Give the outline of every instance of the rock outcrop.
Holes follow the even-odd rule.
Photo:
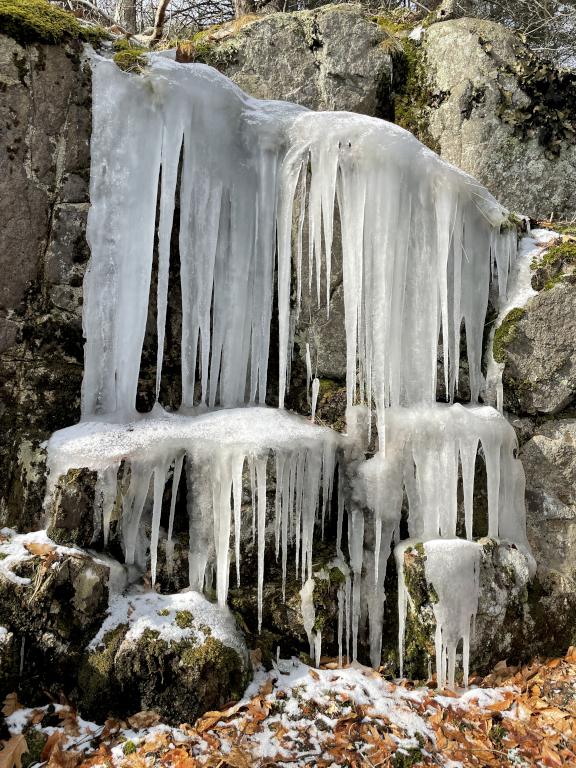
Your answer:
[[[120,713],[153,710],[175,725],[192,721],[205,711],[219,709],[227,702],[242,695],[251,668],[247,649],[229,610],[217,607],[195,592],[186,592],[175,595],[137,594],[112,599],[110,615],[90,643],[79,673],[80,700],[84,711],[97,718],[105,717],[111,710]]]
[[[193,47],[192,58],[214,64],[254,97],[288,99],[315,109],[344,109],[382,117],[393,116],[393,91],[417,58],[427,81],[414,105],[431,141],[446,159],[472,173],[508,206],[533,216],[570,215],[576,210],[576,160],[573,125],[573,80],[537,63],[517,37],[495,24],[466,18],[434,24],[424,32],[423,43],[396,43],[394,67],[389,34],[354,6],[328,6],[318,10],[260,17],[202,34]],[[53,431],[78,420],[82,364],[82,281],[89,253],[85,239],[90,159],[90,71],[82,61],[80,44],[24,46],[0,36],[0,118],[7,129],[0,134],[0,264],[4,277],[0,290],[0,519],[26,530],[39,523],[45,486],[45,455],[41,443]],[[573,408],[576,389],[575,288],[563,266],[557,274],[534,272],[540,293],[528,306],[503,350],[506,407],[517,417],[527,478],[528,534],[538,564],[537,581],[530,587],[518,551],[487,541],[482,562],[482,590],[473,660],[482,667],[502,657],[558,650],[574,639],[576,443],[573,420],[558,420]],[[158,708],[173,721],[189,719],[203,708],[218,707],[241,690],[247,671],[245,648],[227,644],[214,633],[169,643],[161,627],[133,637],[127,620],[110,627],[83,660],[81,684],[86,710],[100,715],[99,705],[110,697],[133,709]],[[95,635],[106,608],[108,565],[70,553],[58,559],[57,573],[22,616],[17,614],[10,581],[0,583],[8,601],[0,619],[0,653],[13,682],[23,636],[32,660],[36,635],[45,646],[33,666],[64,657],[78,660],[83,648],[70,645],[50,605],[66,602],[64,621],[85,645]],[[298,357],[293,364],[290,406],[307,414],[304,359],[307,341],[316,352],[311,363],[321,380],[317,418],[343,430],[345,356],[341,257],[336,226],[329,316],[306,296],[296,334]],[[49,510],[52,537],[60,543],[88,546],[98,534],[89,513],[94,499],[94,476],[84,473],[64,478]],[[264,639],[260,644],[268,659],[279,643],[294,653],[309,648],[299,603],[300,584],[294,579],[284,605],[277,574],[265,588]],[[168,558],[163,537],[159,565],[160,589],[171,592],[188,584],[186,503],[178,500],[175,552]],[[255,572],[230,596],[251,642],[257,644]],[[151,321],[141,374],[142,410],[152,406],[155,338]],[[326,623],[326,649],[334,653],[337,581],[320,579],[329,608],[317,617]],[[396,612],[393,595],[389,590],[384,657],[395,672]],[[167,355],[164,366],[174,386],[160,398],[167,404],[178,406],[178,364]],[[168,308],[167,348],[178,349],[178,295]],[[44,585],[43,558],[39,555],[22,565],[24,577]],[[86,601],[86,568],[97,572],[91,603]],[[422,648],[414,644],[414,674],[424,675]],[[563,615],[551,634],[546,617]],[[176,613],[165,616],[167,626],[179,621]],[[30,584],[15,591],[28,599]],[[388,580],[396,577],[391,563]]]
[[[464,17],[431,25],[425,32],[422,42],[423,70],[428,96],[426,120],[428,133],[442,157],[473,175],[510,209],[540,219],[550,217],[570,219],[576,212],[576,75],[572,72],[560,72],[534,55],[515,33],[494,22]]]
[[[82,278],[89,253],[85,238],[90,160],[89,147],[91,124],[91,83],[89,66],[83,62],[82,43],[73,40],[63,45],[23,45],[0,35],[0,87],[3,93],[0,105],[0,200],[0,268],[2,275],[0,294],[0,428],[3,437],[0,449],[0,520],[28,529],[38,517],[44,491],[42,451],[38,444],[54,430],[78,418],[83,359],[82,313]]]
[[[2,657],[5,661],[17,655],[19,674],[15,674],[14,665],[7,663],[0,666],[0,696],[11,691],[16,678],[20,689],[32,699],[41,695],[42,688],[56,691],[75,687],[77,671],[85,646],[103,621],[108,605],[109,566],[100,559],[80,550],[58,546],[43,533],[19,534],[4,528],[0,538],[0,625],[6,629],[2,647]]]
[[[359,5],[326,5],[314,11],[303,11],[286,14],[280,13],[259,17],[246,17],[245,21],[233,22],[197,36],[191,52],[194,60],[206,62],[221,70],[245,91],[256,98],[288,100],[315,110],[344,110],[385,117],[390,114],[390,94],[392,74],[392,59],[381,45],[387,34],[375,23],[367,19]]]

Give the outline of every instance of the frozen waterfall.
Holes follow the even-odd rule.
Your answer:
[[[482,340],[491,280],[497,278],[502,297],[516,250],[516,233],[504,208],[472,178],[445,163],[402,128],[377,119],[349,113],[316,113],[290,103],[254,100],[209,66],[177,63],[165,55],[152,55],[144,75],[125,74],[109,60],[93,55],[93,136],[88,238],[92,255],[84,283],[85,365],[81,424],[57,432],[49,442],[51,485],[71,468],[88,467],[98,472],[96,511],[105,544],[112,520],[119,518],[126,561],[149,569],[154,583],[165,486],[172,486],[167,539],[172,542],[177,489],[183,476],[187,482],[190,586],[202,591],[215,570],[217,600],[226,603],[232,564],[239,583],[242,549],[251,529],[257,548],[258,620],[262,623],[266,547],[274,546],[285,584],[289,553],[303,585],[304,622],[318,660],[322,635],[314,633],[312,546],[330,510],[335,470],[339,466],[337,559],[343,562],[342,530],[345,513],[348,531],[346,579],[339,592],[339,644],[357,653],[364,589],[368,589],[369,645],[373,665],[380,662],[386,566],[393,542],[398,542],[402,509],[407,508],[410,538],[426,542],[427,576],[437,593],[438,679],[453,685],[457,643],[463,638],[465,667],[477,592],[477,546],[456,536],[458,481],[463,478],[466,539],[472,539],[474,474],[480,449],[486,464],[490,536],[510,539],[525,547],[523,477],[513,430],[497,411],[480,405]],[[307,391],[312,420],[283,411],[303,291],[309,291],[328,314],[336,207],[341,226],[348,414],[355,419],[346,437],[314,423],[321,385],[310,364],[317,354],[306,344]],[[179,413],[169,413],[159,404],[171,283],[170,261],[179,258],[182,327],[181,338],[182,405]],[[149,414],[136,413],[136,399],[144,340],[154,284],[157,334],[156,404]],[[266,407],[274,307],[277,312],[278,409]],[[472,404],[454,404],[464,337]],[[364,461],[372,419],[362,404],[375,409],[380,452]],[[451,404],[436,404],[438,359],[441,353],[445,391]],[[254,519],[246,528],[244,495],[249,496]],[[150,519],[149,539],[141,538],[145,513]],[[375,542],[371,554],[366,549],[368,532]],[[451,591],[459,592],[457,604],[449,605]]]

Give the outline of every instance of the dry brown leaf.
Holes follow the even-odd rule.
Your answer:
[[[66,737],[62,731],[55,731],[49,735],[47,740],[43,748],[41,755],[41,760],[46,761],[50,759],[52,753],[56,747],[66,741]]]
[[[3,748],[0,754],[0,768],[21,768],[22,756],[28,752],[28,748],[25,737],[21,734],[12,736],[6,741],[2,742]]]
[[[128,723],[133,729],[137,730],[151,727],[159,723],[161,719],[160,715],[156,712],[152,710],[146,710],[135,714],[127,718]]]
[[[24,545],[27,550],[33,555],[43,557],[55,552],[55,546],[47,543],[29,542]]]
[[[17,710],[22,706],[18,700],[17,692],[12,692],[5,697],[2,710],[3,714],[7,717]]]
[[[271,678],[270,677],[266,679],[266,680],[262,685],[260,689],[260,695],[265,696],[271,694],[273,689],[273,682]]]

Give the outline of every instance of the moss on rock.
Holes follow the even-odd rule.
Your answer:
[[[142,72],[147,63],[147,49],[137,46],[132,45],[127,39],[120,39],[115,41],[113,47],[115,52],[113,58],[113,60],[120,69],[127,72],[136,74]]]
[[[493,355],[496,362],[503,363],[506,361],[506,348],[514,339],[517,331],[516,324],[521,320],[525,313],[525,309],[517,307],[511,310],[506,316],[495,332],[493,342]]]
[[[103,647],[87,653],[79,668],[78,681],[80,696],[80,702],[85,710],[95,717],[106,717],[110,708],[110,697],[114,689],[114,662],[116,654],[128,630],[128,624],[122,624],[105,634],[103,640]]]
[[[59,44],[73,39],[91,42],[95,42],[108,35],[103,29],[83,27],[78,21],[75,16],[51,4],[46,0],[4,0],[0,6],[0,31],[12,38],[22,45],[36,43]]]

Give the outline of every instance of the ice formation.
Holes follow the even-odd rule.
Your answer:
[[[492,277],[504,298],[517,241],[504,208],[470,177],[442,161],[404,129],[374,118],[348,113],[316,113],[289,103],[254,100],[209,66],[177,63],[166,56],[153,55],[143,76],[127,75],[106,59],[93,57],[93,118],[91,200],[88,227],[91,259],[84,285],[85,366],[81,424],[55,434],[48,444],[52,483],[70,467],[87,466],[98,471],[98,511],[105,542],[119,507],[126,560],[146,567],[148,551],[154,581],[164,490],[171,482],[167,554],[171,551],[177,488],[185,474],[190,532],[190,585],[201,592],[215,567],[217,600],[225,604],[232,561],[239,581],[243,535],[243,490],[250,493],[258,566],[258,612],[261,625],[267,528],[286,578],[289,550],[301,579],[304,621],[317,657],[322,639],[313,634],[312,540],[330,508],[335,468],[339,464],[336,556],[346,577],[338,595],[340,652],[355,657],[366,604],[372,664],[380,663],[386,565],[392,543],[398,541],[402,506],[407,499],[410,537],[426,541],[427,575],[438,593],[439,679],[453,683],[455,649],[476,606],[469,566],[473,543],[454,550],[459,472],[463,480],[466,536],[472,538],[474,471],[478,449],[485,457],[489,500],[489,533],[525,544],[522,471],[511,426],[493,409],[480,406],[482,337]],[[320,383],[311,366],[318,353],[306,342],[305,363],[311,422],[283,411],[303,291],[309,291],[328,314],[335,207],[340,217],[346,346],[347,438],[314,425]],[[167,414],[158,402],[162,382],[171,259],[180,258],[182,406],[179,413]],[[156,328],[157,332],[156,404],[149,415],[136,413],[136,397],[157,244]],[[279,409],[266,408],[273,307],[277,306]],[[471,405],[453,404],[458,383],[462,330],[465,334]],[[369,461],[362,460],[372,438],[372,407],[376,415],[379,450]],[[441,352],[443,384],[451,405],[436,403],[438,360]],[[459,597],[456,606],[443,605],[447,572]],[[150,539],[141,537],[145,510],[150,513]],[[453,584],[460,555],[462,551],[462,584]],[[275,477],[274,501],[266,502],[270,476]],[[175,201],[179,200],[179,228],[175,239]],[[347,542],[343,542],[343,524],[347,513]]]

